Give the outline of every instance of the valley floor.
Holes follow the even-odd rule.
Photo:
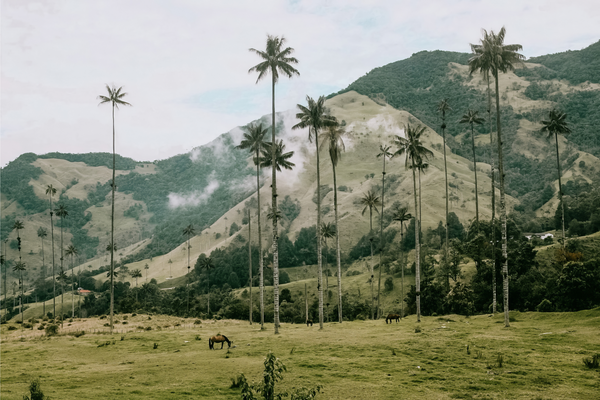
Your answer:
[[[96,334],[108,320],[92,318],[65,322],[65,328],[55,337],[27,336],[41,333],[35,325],[34,330],[8,330],[8,324],[1,325],[1,399],[23,399],[33,378],[39,378],[44,394],[54,399],[178,399],[187,398],[240,399],[239,389],[230,389],[231,379],[242,373],[251,381],[257,382],[262,377],[262,362],[270,350],[288,367],[275,391],[288,390],[293,387],[323,385],[323,391],[316,399],[472,399],[594,399],[600,392],[600,369],[587,369],[581,360],[600,352],[600,307],[592,310],[570,313],[511,313],[511,328],[504,328],[502,313],[496,315],[425,317],[417,324],[415,316],[409,316],[398,323],[386,324],[384,320],[328,323],[321,332],[317,326],[282,324],[280,335],[274,335],[272,323],[261,331],[259,324],[250,325],[244,321],[200,321],[165,316],[117,315],[119,334]],[[231,349],[209,351],[208,337],[218,333],[225,334],[234,342]],[[85,329],[85,335],[75,337],[72,333]]]

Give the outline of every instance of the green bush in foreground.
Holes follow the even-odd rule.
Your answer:
[[[23,400],[50,400],[50,398],[46,396],[44,396],[43,392],[42,392],[40,383],[38,379],[34,379],[30,384],[29,391],[30,389],[30,396],[25,395],[24,397],[23,395]]]
[[[319,385],[312,388],[306,388],[302,387],[297,389],[290,393],[286,392],[275,394],[275,384],[283,379],[283,372],[287,371],[285,365],[270,351],[265,359],[264,364],[263,382],[249,385],[243,373],[236,379],[232,379],[232,383],[231,388],[241,387],[241,396],[242,400],[257,400],[260,398],[267,400],[281,399],[288,396],[293,400],[310,400],[315,398],[318,393],[320,393],[322,387]],[[256,395],[261,397],[254,397]]]

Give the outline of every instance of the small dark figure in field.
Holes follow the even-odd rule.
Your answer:
[[[307,326],[312,326],[313,324],[313,320],[307,320]]]
[[[226,341],[227,343],[230,348],[233,342],[229,340],[226,336],[222,335],[216,335],[209,338],[209,349],[214,349],[214,343],[221,343],[221,349],[223,349],[223,346]]]
[[[386,319],[386,324],[388,324],[388,320],[391,325],[392,320],[396,320],[396,322],[399,322],[400,316],[399,314],[388,314],[387,318]]]

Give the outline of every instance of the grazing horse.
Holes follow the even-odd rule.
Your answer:
[[[396,319],[396,322],[399,322],[400,316],[399,314],[388,314],[387,318],[386,319],[386,324],[388,323],[388,319],[390,324],[391,324],[392,320]]]
[[[213,349],[214,351],[214,343],[221,343],[221,349],[223,349],[224,342],[228,342],[228,347],[230,347],[233,342],[229,340],[226,336],[222,335],[216,335],[209,338],[209,349]]]
[[[311,326],[313,325],[313,321],[314,320],[310,319],[308,320],[307,321],[307,326]]]

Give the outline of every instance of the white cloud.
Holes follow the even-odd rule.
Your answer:
[[[72,0],[4,0],[2,4],[1,75],[2,94],[1,163],[5,164],[23,152],[71,151],[75,152],[110,151],[112,130],[109,106],[98,107],[96,97],[105,91],[104,83],[123,85],[133,106],[117,112],[117,152],[139,160],[155,160],[190,151],[196,147],[210,142],[220,134],[271,112],[270,77],[256,84],[256,76],[247,70],[261,60],[247,49],[264,47],[267,34],[284,35],[301,63],[297,67],[301,75],[292,79],[282,77],[276,89],[276,110],[291,110],[308,95],[314,97],[340,90],[372,69],[408,57],[414,52],[437,49],[468,52],[468,44],[479,40],[481,27],[496,30],[507,27],[507,43],[521,43],[526,57],[586,47],[600,38],[599,3],[594,0],[577,0],[566,3],[558,0],[507,1],[501,2],[468,0],[440,1],[334,0],[301,0],[297,1],[263,0],[260,4],[239,0],[224,2],[201,2],[189,0],[142,0],[87,2]]]
[[[200,204],[205,203],[210,197],[220,186],[219,182],[215,180],[211,180],[207,186],[203,190],[199,191],[195,191],[189,194],[179,194],[171,193],[168,195],[169,203],[169,208],[176,208],[184,206],[196,206]]]

